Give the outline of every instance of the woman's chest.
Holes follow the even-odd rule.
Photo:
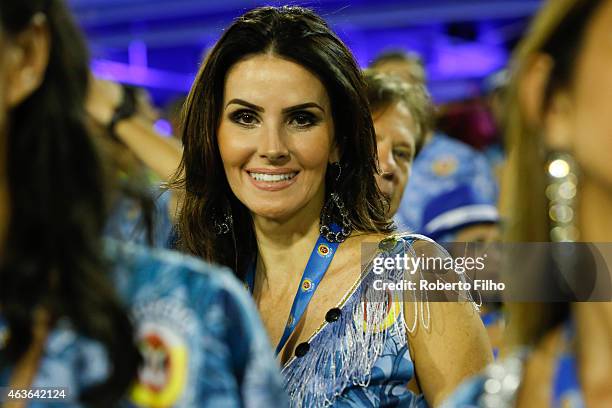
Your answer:
[[[258,303],[259,310],[272,345],[276,348],[286,331],[291,334],[287,338],[282,350],[279,354],[279,359],[283,363],[297,353],[303,352],[309,339],[326,323],[332,323],[337,322],[343,312],[341,306],[356,287],[360,277],[360,267],[348,267],[338,269],[329,270],[315,287],[312,283],[304,291],[304,286],[300,284],[282,293],[263,295]],[[301,314],[296,299],[300,303],[306,306]],[[286,328],[295,322],[293,330]]]

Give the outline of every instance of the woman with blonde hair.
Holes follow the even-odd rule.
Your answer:
[[[612,105],[612,35],[612,0],[557,0],[547,2],[535,19],[528,33],[519,45],[512,63],[512,78],[508,89],[506,130],[510,152],[503,187],[502,202],[507,218],[505,234],[506,242],[553,242],[553,254],[567,266],[573,255],[554,242],[612,242],[612,223],[609,216],[612,212],[612,117],[609,110]],[[555,406],[573,406],[606,407],[612,405],[612,302],[544,303],[508,303],[507,305],[509,319],[506,359],[491,367],[485,374],[466,383],[446,402],[446,406],[463,406],[468,403],[483,406]],[[591,270],[568,270],[576,280],[586,280]],[[594,288],[601,292],[609,276]]]

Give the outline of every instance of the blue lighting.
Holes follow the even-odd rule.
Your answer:
[[[93,60],[91,66],[92,70],[95,75],[101,78],[138,86],[181,92],[188,92],[194,79],[194,75],[180,74],[172,72],[150,68],[135,66],[131,66],[126,64],[104,60]]]
[[[164,119],[159,119],[159,120],[155,122],[154,126],[153,126],[156,131],[162,135],[167,137],[171,137],[172,135],[172,128],[171,123]]]

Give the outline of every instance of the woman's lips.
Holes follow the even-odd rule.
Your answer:
[[[268,191],[277,191],[285,189],[294,184],[299,173],[299,171],[288,169],[250,169],[246,171],[250,180],[255,187],[261,190]]]

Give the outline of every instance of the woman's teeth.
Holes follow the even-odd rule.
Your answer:
[[[279,174],[254,173],[249,173],[250,176],[257,181],[272,182],[277,182],[289,180],[296,176],[298,172],[291,172],[293,173]]]

